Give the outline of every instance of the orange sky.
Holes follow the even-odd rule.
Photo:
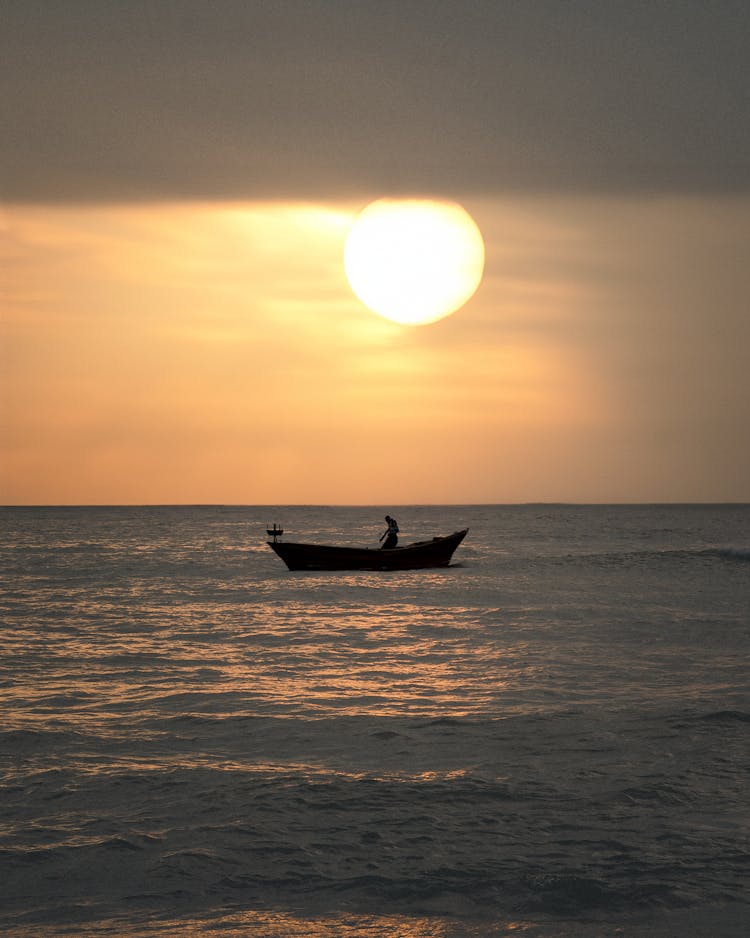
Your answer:
[[[750,501],[750,264],[750,112],[747,105],[748,3],[653,4],[444,2],[216,1],[5,0],[0,35],[0,503],[354,503],[572,501]],[[400,327],[369,312],[347,286],[343,260],[345,238],[357,213],[375,198],[443,198],[465,205],[487,244],[484,282],[462,310],[429,326]]]
[[[465,308],[438,323],[415,327],[395,325],[369,312],[350,291],[343,269],[343,241],[363,201],[111,204],[84,207],[16,206],[4,210],[2,354],[3,452],[1,486],[2,503],[341,503],[750,500],[748,274],[744,247],[750,242],[749,200],[713,198],[630,199],[477,196],[462,200],[483,231],[487,253],[484,283]]]

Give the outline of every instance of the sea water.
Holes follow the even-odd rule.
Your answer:
[[[750,576],[750,506],[529,506],[27,508],[2,510],[2,627],[0,631],[0,930],[13,935],[157,935],[382,936],[745,935],[749,916],[748,847]],[[290,573],[267,546],[266,525],[281,524],[287,540],[376,546],[386,511],[397,516],[403,543],[470,527],[449,568],[428,571]]]

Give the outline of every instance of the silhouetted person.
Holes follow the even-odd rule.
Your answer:
[[[397,547],[399,529],[396,520],[390,516],[386,514],[385,519],[388,525],[387,529],[380,538],[381,542],[385,537],[385,540],[380,549],[391,549]]]

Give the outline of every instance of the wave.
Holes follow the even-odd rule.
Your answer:
[[[372,915],[385,907],[412,915],[458,909],[477,916],[531,915],[570,916],[676,906],[686,901],[743,900],[746,852],[736,844],[730,827],[712,829],[710,839],[692,832],[694,794],[669,778],[635,778],[611,805],[602,800],[598,782],[596,805],[564,785],[536,775],[489,781],[470,775],[402,779],[372,777],[310,776],[306,769],[273,771],[258,775],[244,767],[215,771],[199,766],[168,771],[123,772],[29,779],[5,800],[19,827],[15,841],[0,851],[0,862],[14,871],[14,885],[5,888],[15,910],[28,912],[28,895],[33,894],[37,922],[63,901],[73,905],[86,890],[92,915],[101,916],[126,907],[135,915],[156,907],[171,908],[176,894],[194,897],[194,910],[232,906],[258,908],[271,901],[279,908],[339,908]],[[684,831],[691,837],[690,883],[685,886]],[[29,802],[37,806],[39,822],[28,831]],[[629,819],[655,825],[649,836]],[[612,821],[610,807],[627,825]],[[51,814],[50,801],[63,810]],[[73,817],[75,825],[54,819]]]
[[[736,547],[703,547],[699,548],[653,548],[617,551],[608,551],[578,555],[570,555],[566,559],[585,559],[591,562],[602,565],[613,565],[617,564],[672,561],[716,560],[746,563],[750,562],[750,548]]]
[[[668,884],[650,881],[638,884],[615,884],[605,879],[574,872],[562,872],[533,877],[526,880],[529,893],[516,905],[516,910],[528,913],[552,915],[581,915],[596,910],[606,910],[615,911],[624,909],[645,908],[664,904],[669,905],[674,903],[673,891]]]
[[[721,710],[707,713],[699,717],[700,721],[711,722],[728,723],[741,722],[750,722],[750,713],[744,711],[734,710]]]
[[[718,555],[724,559],[741,561],[742,562],[750,562],[750,548],[733,548],[724,548],[717,551]]]

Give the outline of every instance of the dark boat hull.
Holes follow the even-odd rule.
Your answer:
[[[372,570],[377,571],[418,569],[448,566],[454,552],[466,535],[468,528],[447,536],[390,549],[376,549],[319,545],[272,541],[266,542],[285,563],[290,570]]]

